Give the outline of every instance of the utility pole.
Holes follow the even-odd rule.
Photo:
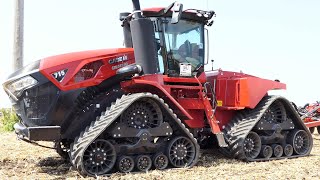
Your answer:
[[[15,0],[15,16],[14,35],[14,48],[13,61],[13,65],[14,71],[18,70],[19,69],[23,66],[23,40],[24,18],[24,0]]]

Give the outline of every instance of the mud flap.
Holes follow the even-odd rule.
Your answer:
[[[225,138],[223,133],[221,132],[216,134],[215,134],[218,141],[218,143],[220,147],[228,147],[228,145],[225,141]]]

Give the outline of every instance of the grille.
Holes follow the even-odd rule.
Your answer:
[[[58,89],[51,83],[47,83],[42,85],[26,90],[24,94],[23,101],[25,112],[27,118],[32,121],[33,124],[40,125],[46,125],[50,123],[48,118],[47,115],[52,105],[54,105],[57,99],[58,91]]]

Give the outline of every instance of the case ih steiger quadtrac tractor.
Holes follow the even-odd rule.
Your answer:
[[[313,143],[312,136],[289,101],[281,96],[268,96],[268,90],[285,89],[286,85],[277,81],[262,79],[248,74],[218,70],[205,73],[204,66],[208,61],[208,32],[206,28],[212,25],[214,12],[191,9],[182,11],[182,4],[174,3],[166,8],[152,8],[140,10],[139,0],[132,0],[134,9],[133,13],[121,13],[120,18],[124,32],[124,40],[126,48],[87,51],[54,56],[35,61],[12,74],[3,85],[21,121],[13,126],[19,138],[32,142],[37,141],[54,141],[57,152],[62,156],[68,158],[81,174],[92,176],[101,175],[117,172],[146,171],[152,168],[161,169],[172,167],[192,167],[198,162],[201,148],[210,148],[209,144],[217,145],[228,155],[244,161],[259,161],[306,156],[310,153]]]

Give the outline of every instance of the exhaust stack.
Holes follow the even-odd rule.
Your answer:
[[[150,19],[142,17],[141,9],[139,0],[132,0],[134,13],[134,18],[130,23],[131,34],[136,64],[140,65],[142,67],[144,75],[145,74],[155,74],[159,72],[158,58],[157,54],[156,45],[155,34],[154,30],[153,23]]]

